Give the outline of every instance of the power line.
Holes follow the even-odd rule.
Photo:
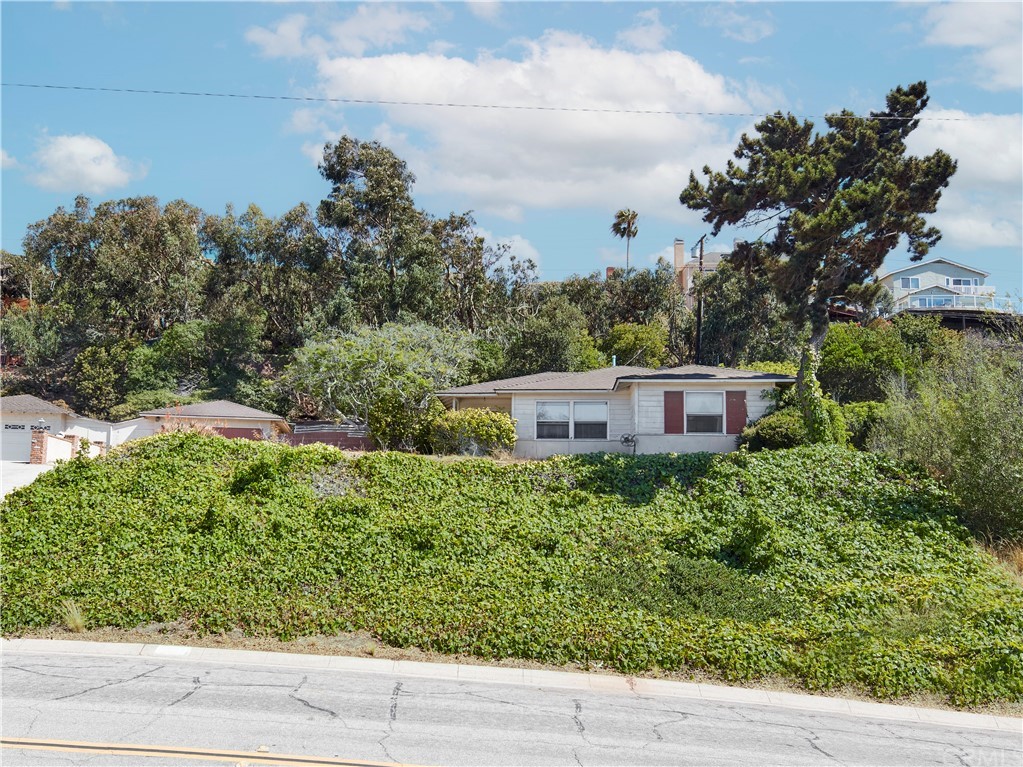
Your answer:
[[[377,106],[405,106],[497,110],[609,114],[676,116],[744,117],[767,117],[775,114],[766,112],[734,112],[690,111],[551,106],[388,100],[256,94],[128,88],[28,83],[6,83],[0,83],[4,87],[130,94],[200,97],[319,103],[330,103]],[[977,117],[906,117],[879,115],[863,118],[856,115],[848,115],[861,119],[868,119],[902,121],[907,120],[934,121],[979,121],[993,118]],[[801,119],[824,119],[829,115],[804,115]]]

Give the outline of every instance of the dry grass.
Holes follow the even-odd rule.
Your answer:
[[[61,602],[61,612],[64,624],[68,630],[74,633],[80,633],[86,630],[86,623],[80,609],[74,601],[70,599],[63,599]]]
[[[993,556],[1021,587],[1023,587],[1023,543],[996,545],[987,544],[983,546],[984,550]]]

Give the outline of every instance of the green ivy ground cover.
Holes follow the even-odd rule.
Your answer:
[[[554,663],[600,663],[623,671],[704,669],[736,681],[782,675],[815,690],[851,684],[885,699],[930,691],[958,704],[1023,700],[1023,590],[974,545],[955,519],[948,497],[928,479],[876,455],[829,447],[723,456],[581,456],[505,466],[484,459],[449,462],[396,453],[373,453],[354,459],[321,445],[298,448],[185,434],[141,440],[106,458],[65,463],[8,497],[2,507],[2,629],[6,634],[58,623],[62,599],[74,599],[90,625],[125,627],[184,619],[204,633],[235,629],[283,638],[364,629],[390,644],[488,657],[512,656]]]

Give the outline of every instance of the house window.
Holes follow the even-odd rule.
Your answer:
[[[686,434],[700,433],[713,434],[724,434],[724,392],[685,392]]]
[[[571,403],[567,401],[537,401],[536,406],[536,439],[570,439],[570,421]]]
[[[920,281],[918,277],[903,277],[900,282],[901,288],[906,289],[919,289],[920,285]]]
[[[536,406],[536,439],[583,439],[606,440],[608,431],[608,403],[601,401],[537,401]]]
[[[608,429],[608,402],[599,402],[581,401],[573,403],[573,430],[575,439],[587,439],[606,440]]]

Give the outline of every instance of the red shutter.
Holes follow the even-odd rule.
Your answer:
[[[683,434],[685,430],[684,392],[680,391],[664,391],[664,434]]]
[[[726,391],[726,434],[740,434],[746,425],[747,421],[746,391]]]

